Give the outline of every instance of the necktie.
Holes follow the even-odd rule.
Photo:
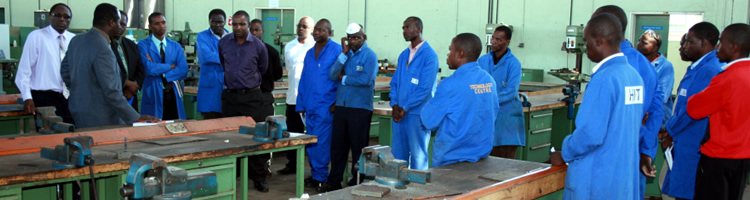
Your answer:
[[[165,46],[164,42],[161,42],[160,45],[160,51],[161,63],[165,63]],[[172,88],[171,84],[167,81],[164,74],[162,74],[162,77],[163,89],[170,89]]]
[[[160,51],[161,63],[165,63],[165,55],[164,46],[164,42],[162,42],[160,46],[161,46],[160,49]]]
[[[64,40],[63,35],[59,35],[58,38],[59,48],[60,58],[59,56],[61,63],[65,55],[66,50],[65,48],[65,44]]]
[[[127,59],[125,57],[124,52],[121,45],[120,41],[116,41],[115,44],[117,46],[118,54],[121,60],[127,76],[128,73],[129,75],[129,68],[127,63]]]

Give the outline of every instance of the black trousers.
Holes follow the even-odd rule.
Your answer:
[[[285,114],[287,118],[287,126],[288,132],[304,133],[305,127],[299,114],[295,111],[296,105],[287,104],[286,110]],[[297,156],[296,151],[292,150],[286,152],[286,156],[288,160],[286,166],[287,168],[296,169],[296,162]]]
[[[262,108],[263,99],[260,90],[242,94],[228,92],[226,89],[222,93],[222,106],[223,116],[227,117],[242,116],[249,116],[257,122],[263,122],[265,117]],[[265,181],[268,168],[268,164],[267,162],[270,158],[270,154],[262,154],[260,155],[248,156],[249,178],[256,182]],[[238,157],[238,171],[240,168],[239,158]],[[239,177],[239,172],[237,174]]]
[[[364,109],[336,106],[334,113],[331,146],[331,170],[328,177],[328,185],[338,186],[343,179],[343,175],[348,159],[349,150],[351,149],[352,164],[350,168],[352,175],[356,178],[359,168],[359,159],[363,148],[368,145],[371,120],[372,116],[372,111]],[[351,179],[354,181],[349,181],[349,185],[355,185],[356,179]]]
[[[273,106],[274,102],[274,98],[272,93],[270,92],[263,92],[262,95],[263,100],[262,105],[263,115],[266,116],[270,116],[274,115],[275,111]]]
[[[223,114],[219,112],[204,112],[202,113],[204,120],[213,119],[222,118],[223,116]]]
[[[164,89],[163,102],[163,108],[162,119],[165,120],[170,120],[179,119],[179,118],[175,93],[173,89],[171,88],[167,88],[169,89]]]
[[[694,197],[695,200],[707,199],[728,200],[738,200],[742,199],[743,194],[747,180],[748,170],[750,170],[750,159],[731,159],[713,158],[702,154],[698,164]]]
[[[72,116],[69,109],[68,104],[68,100],[64,97],[62,93],[46,90],[48,91],[31,90],[32,100],[36,108],[37,107],[41,107],[54,106],[56,109],[55,114],[63,118],[64,123],[75,124]]]

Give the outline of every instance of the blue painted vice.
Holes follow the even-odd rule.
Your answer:
[[[57,161],[59,162],[52,165],[55,169],[67,169],[88,166],[93,164],[92,154],[90,149],[93,142],[92,136],[77,136],[75,137],[70,137],[64,138],[64,145],[57,145],[54,149],[47,147],[43,147],[41,150],[41,157]]]
[[[175,167],[168,166],[166,161],[157,157],[141,153],[135,153],[130,160],[130,167],[126,179],[126,183],[124,187],[120,189],[120,195],[129,199],[178,200],[188,200],[192,198],[191,191],[198,190],[209,193],[216,193],[217,179],[215,172],[208,171],[189,174],[183,169]]]
[[[360,167],[359,172],[368,176],[375,176],[375,180],[380,184],[387,185],[405,185],[410,183],[408,182],[415,182],[424,184],[430,182],[431,172],[427,171],[409,169],[407,161],[395,159],[392,154],[390,146],[373,145],[363,148],[359,163],[363,167]]]
[[[242,134],[250,134],[254,136],[253,139],[257,141],[266,142],[273,141],[284,138],[289,138],[289,134],[287,131],[286,120],[286,116],[280,115],[274,116],[268,116],[265,122],[259,122],[254,126],[240,126],[239,131]]]
[[[36,125],[39,129],[39,132],[43,134],[48,134],[63,133],[74,132],[75,126],[71,124],[63,122],[62,117],[56,115],[56,108],[52,106],[46,107],[38,107],[35,109],[36,113],[37,113],[35,117]]]

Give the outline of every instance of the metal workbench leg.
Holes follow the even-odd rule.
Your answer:
[[[296,152],[297,153],[296,170],[296,195],[297,197],[301,197],[301,196],[304,191],[304,182],[303,184],[304,176],[304,171],[305,153],[304,148],[305,150],[305,145],[299,145]]]
[[[249,189],[248,181],[249,177],[248,176],[248,158],[249,157],[245,156],[240,159],[241,164],[239,165],[241,166],[240,173],[240,199],[245,200],[249,199],[248,198],[248,187]]]
[[[66,200],[73,200],[73,184],[77,184],[74,182],[71,182],[63,184],[63,199]],[[124,184],[124,181],[123,182]]]

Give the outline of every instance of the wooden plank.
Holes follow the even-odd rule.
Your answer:
[[[565,179],[567,171],[567,166],[553,166],[550,169],[508,181],[498,183],[488,186],[457,196],[450,198],[455,200],[476,199],[531,199],[535,199],[562,189],[564,188]]]
[[[168,124],[163,124],[151,126],[122,128],[93,131],[68,133],[67,134],[35,135],[31,136],[17,135],[14,137],[8,137],[0,138],[0,156],[26,153],[39,152],[42,147],[53,147],[62,143],[63,139],[67,137],[80,136],[88,135],[93,137],[94,141],[94,145],[102,145],[123,143],[125,137],[130,141],[136,141],[146,139],[152,139],[168,137],[176,135],[195,135],[219,132],[224,131],[238,130],[240,125],[245,125],[254,126],[255,123],[251,117],[232,117],[230,118],[223,118],[210,120],[190,121],[182,122],[188,131],[187,133],[179,134],[172,134],[164,127]]]
[[[239,133],[235,131],[226,131],[201,135],[209,140],[192,143],[188,143],[163,146],[138,142],[128,143],[129,151],[136,153],[144,153],[162,158],[170,163],[205,159],[260,151],[316,143],[318,138],[309,134],[293,138],[282,139],[274,142],[260,142],[253,140],[253,136]],[[81,168],[58,170],[51,167],[54,161],[41,158],[38,153],[30,153],[4,156],[0,156],[0,167],[4,169],[0,171],[0,186],[41,181],[45,181],[66,178],[89,175],[88,167]],[[92,147],[91,151],[95,161],[94,170],[95,174],[125,170],[129,168],[129,159],[114,159],[115,153],[123,150],[123,145],[102,145]]]

